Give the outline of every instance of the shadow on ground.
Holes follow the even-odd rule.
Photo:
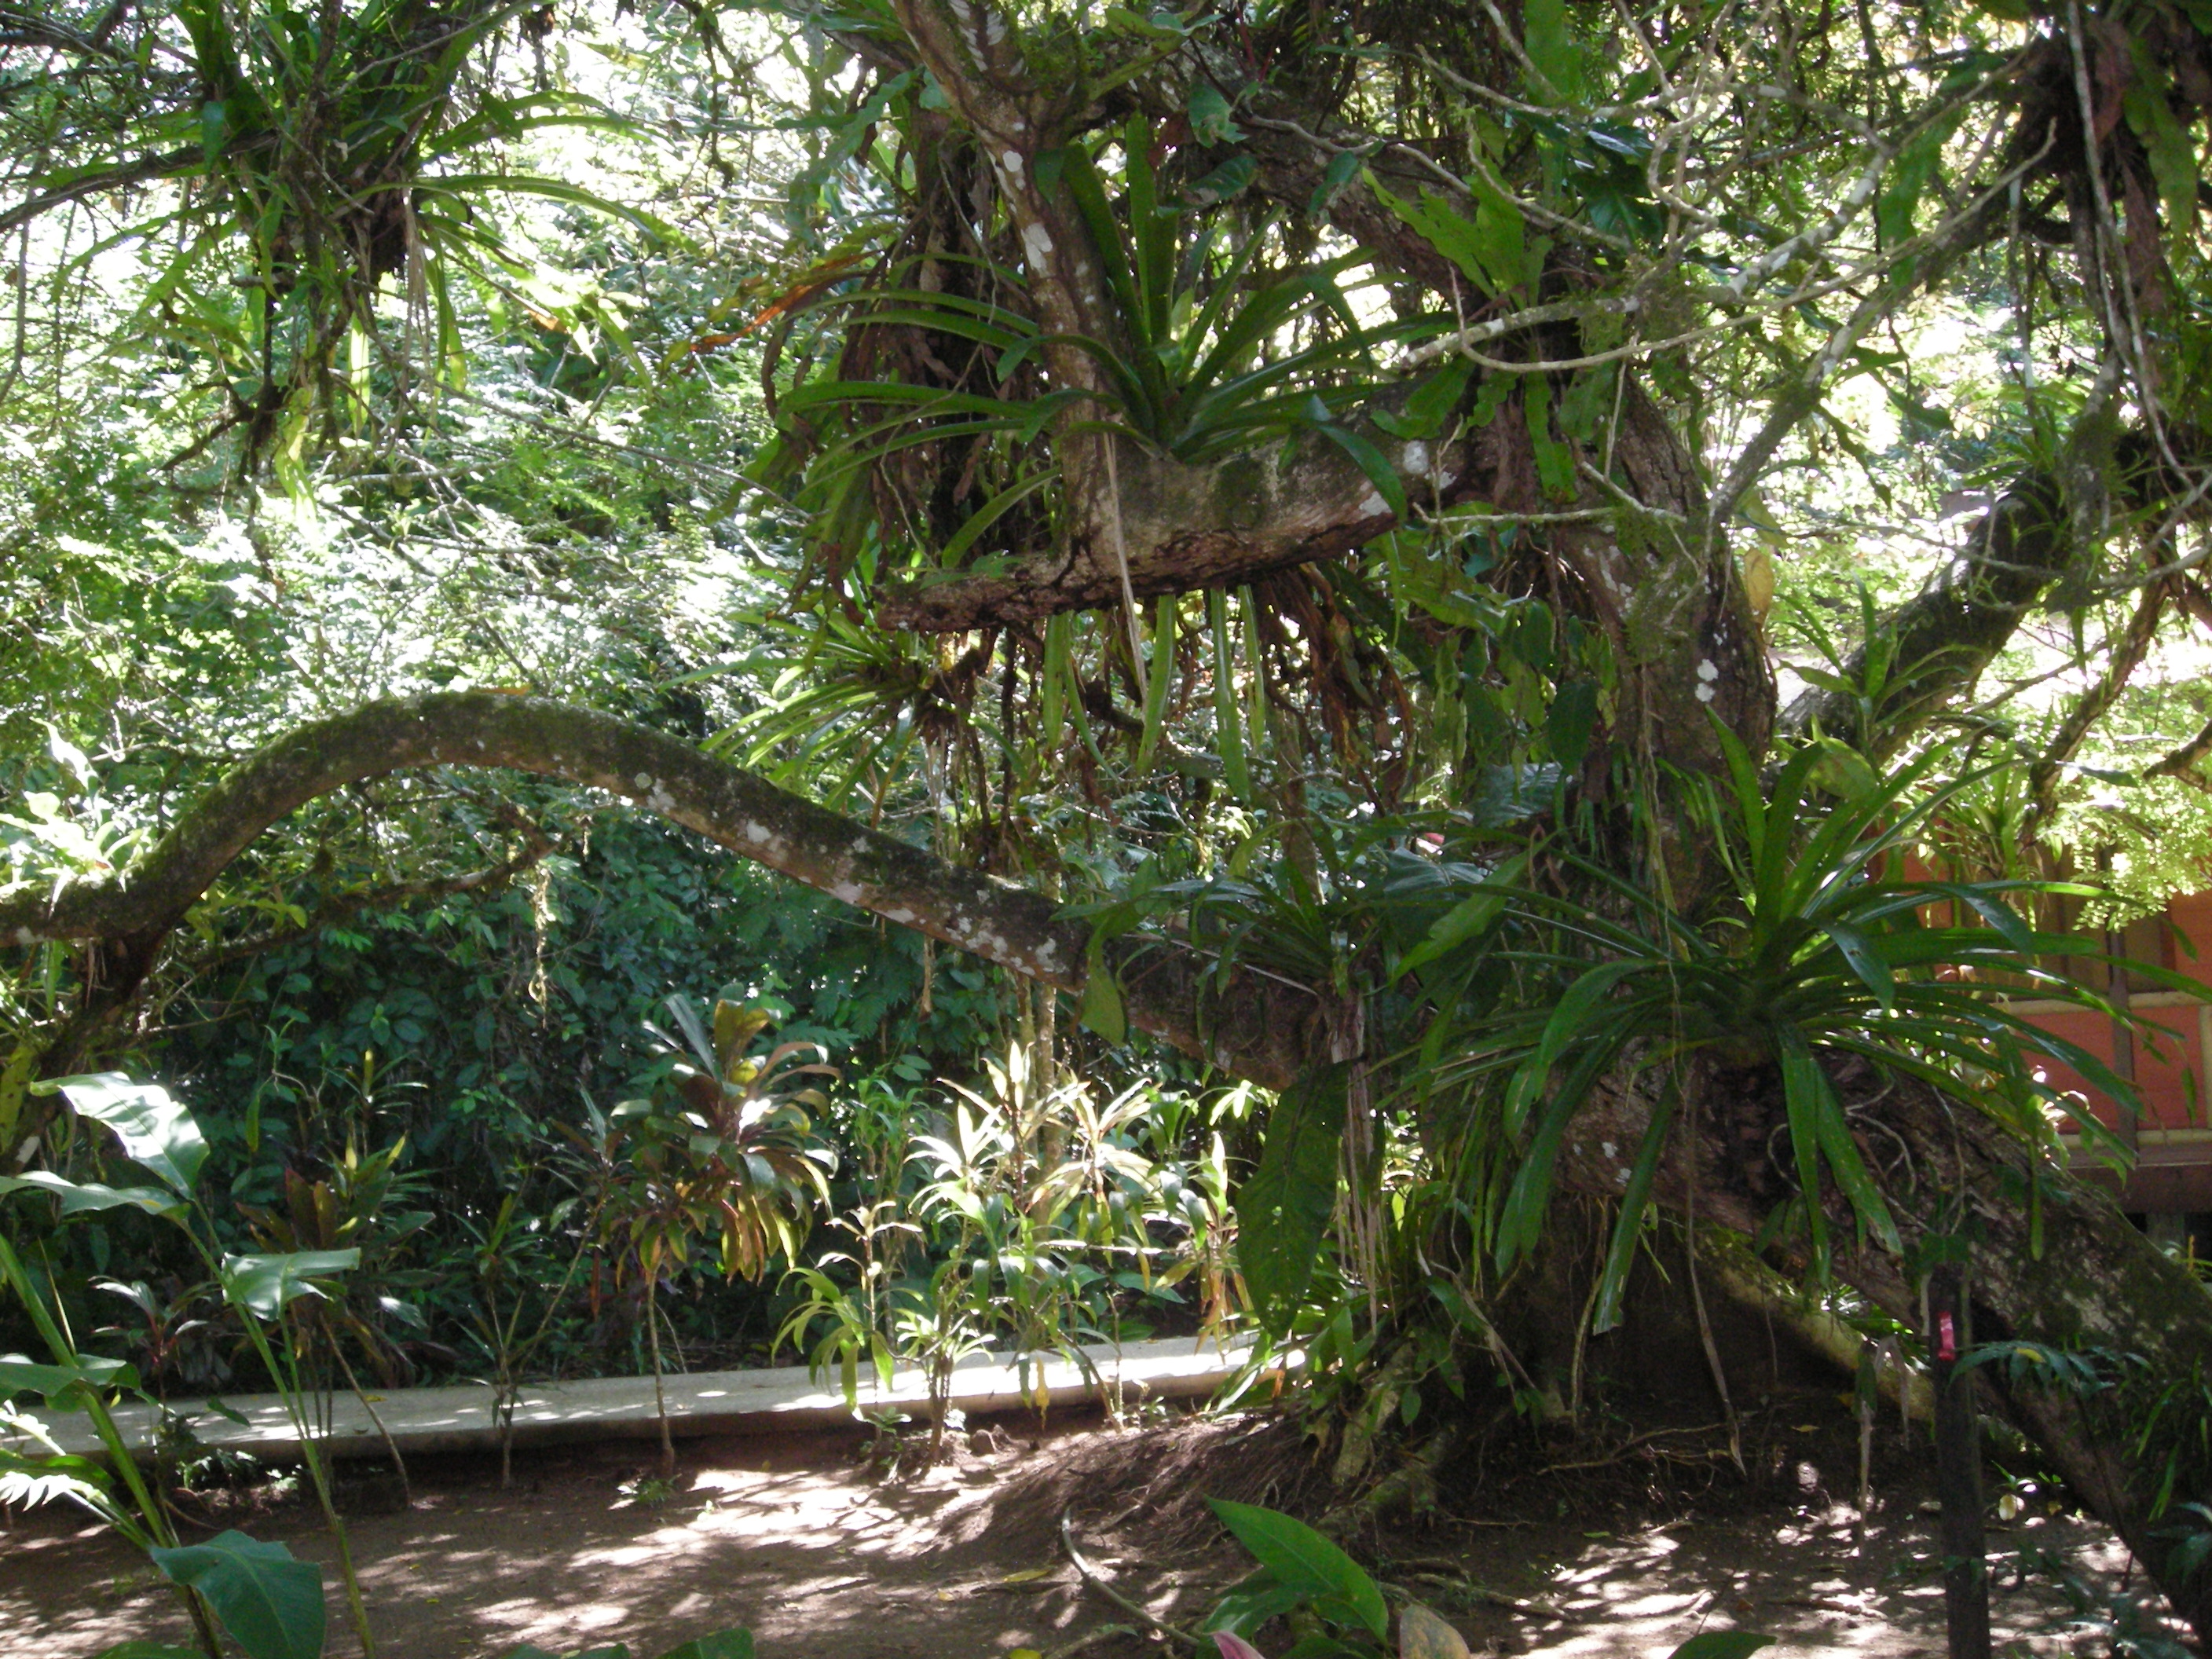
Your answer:
[[[1119,1615],[1081,1584],[1057,1545],[1058,1516],[1072,1506],[1093,1559],[1126,1594],[1168,1617],[1191,1621],[1245,1565],[1190,1500],[1206,1492],[1310,1508],[1324,1486],[1288,1424],[1249,1418],[1115,1432],[1070,1421],[1042,1438],[1025,1427],[980,1433],[946,1464],[916,1480],[882,1480],[861,1462],[862,1440],[848,1432],[690,1443],[670,1501],[642,1509],[619,1489],[647,1467],[636,1443],[524,1457],[505,1492],[490,1460],[444,1459],[415,1468],[416,1507],[352,1518],[373,1629],[385,1659],[490,1659],[524,1640],[557,1651],[623,1640],[643,1659],[705,1630],[744,1624],[757,1632],[763,1659],[990,1659],[1024,1646],[1049,1650]],[[1912,1656],[1942,1649],[1942,1601],[1913,1457],[1899,1455],[1864,1536],[1816,1478],[1701,1502],[1650,1484],[1640,1498],[1619,1483],[1632,1456],[1597,1473],[1537,1468],[1505,1478],[1447,1474],[1443,1496],[1457,1516],[1356,1540],[1384,1578],[1453,1618],[1478,1652],[1660,1656],[1697,1631],[1742,1626],[1778,1636],[1783,1654]],[[46,1510],[0,1527],[0,1659],[86,1659],[131,1636],[182,1641],[185,1625],[152,1572],[95,1527]],[[2026,1516],[1991,1540],[2001,1565],[2026,1548],[2065,1560],[2112,1589],[2128,1564],[2106,1533],[2077,1518]],[[1997,1638],[2037,1655],[2075,1650],[2056,1625],[2064,1605],[2047,1583],[1999,1573]],[[305,1509],[289,1504],[243,1522],[327,1563],[330,1541]],[[1101,1659],[1133,1659],[1158,1647],[1127,1639],[1086,1648]],[[333,1594],[331,1654],[357,1652]]]

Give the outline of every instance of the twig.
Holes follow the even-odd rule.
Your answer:
[[[1195,1649],[1204,1645],[1200,1637],[1165,1622],[1139,1604],[1118,1593],[1079,1552],[1073,1533],[1069,1512],[1064,1509],[1060,1523],[1060,1534],[1064,1548],[1085,1583],[1117,1607],[1162,1634]]]
[[[1618,1462],[1630,1452],[1651,1442],[1669,1435],[1700,1435],[1729,1429],[1729,1424],[1723,1422],[1692,1428],[1675,1428],[1655,1430],[1632,1437],[1605,1455],[1595,1459],[1571,1461],[1550,1465],[1539,1472],[1540,1476],[1564,1471],[1605,1467]]]

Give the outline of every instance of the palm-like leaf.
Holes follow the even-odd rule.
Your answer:
[[[2039,959],[2061,954],[2108,962],[2089,939],[2033,930],[2014,907],[2031,895],[2087,891],[2055,883],[1906,880],[1894,872],[1947,803],[1976,778],[1926,787],[1943,756],[1927,754],[1887,781],[1819,809],[1808,798],[1824,749],[1810,744],[1789,757],[1765,788],[1741,749],[1729,743],[1731,775],[1725,787],[1703,787],[1702,817],[1736,877],[1735,889],[1700,917],[1686,917],[1613,872],[1569,854],[1559,858],[1592,897],[1569,897],[1494,880],[1478,895],[1491,921],[1442,956],[1478,961],[1520,988],[1496,1011],[1469,1018],[1448,1008],[1437,1018],[1461,1055],[1443,1072],[1468,1087],[1478,1126],[1489,1129],[1491,1245],[1509,1263],[1540,1237],[1566,1130],[1601,1079],[1626,1070],[1656,1079],[1651,1124],[1633,1164],[1597,1306],[1601,1327],[1613,1321],[1671,1117],[1676,1067],[1692,1054],[1776,1066],[1782,1079],[1791,1159],[1802,1192],[1816,1269],[1825,1274],[1831,1244],[1819,1191],[1825,1170],[1865,1231],[1892,1249],[1899,1241],[1887,1203],[1855,1140],[1826,1057],[1851,1055],[1918,1080],[1996,1119],[2046,1153],[2055,1144],[2054,1113],[2114,1155],[2117,1139],[2081,1106],[2036,1076],[2035,1058],[2061,1064],[2123,1103],[2136,1102],[2135,1085],[2086,1049],[2029,1022],[2004,1002],[2023,988],[2118,1019],[2128,1016],[2094,991],[2049,972]],[[2138,981],[2202,994],[2202,986],[2158,969],[2129,963]],[[1936,926],[1927,919],[1936,908],[1970,909],[1982,926]]]

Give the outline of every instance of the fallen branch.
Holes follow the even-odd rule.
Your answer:
[[[1064,1510],[1060,1522],[1060,1534],[1064,1548],[1085,1584],[1097,1591],[1118,1609],[1142,1621],[1144,1625],[1163,1635],[1194,1649],[1205,1645],[1200,1637],[1166,1622],[1134,1601],[1117,1592],[1079,1552],[1073,1533],[1069,1513]]]

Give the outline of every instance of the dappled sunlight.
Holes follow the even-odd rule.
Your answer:
[[[1188,1626],[1249,1565],[1210,1532],[1168,1543],[1156,1528],[1162,1467],[1176,1489],[1218,1490],[1226,1466],[1164,1462],[1160,1435],[1083,1431],[978,1455],[957,1439],[947,1463],[909,1480],[878,1478],[852,1434],[696,1444],[667,1503],[647,1509],[623,1496],[650,1449],[623,1443],[520,1462],[514,1488],[497,1490],[482,1463],[419,1469],[417,1509],[356,1518],[350,1525],[373,1626],[394,1659],[490,1659],[526,1641],[557,1651],[620,1641],[647,1655],[701,1632],[743,1624],[758,1635],[764,1659],[993,1659],[1023,1646],[1049,1650],[1120,1615],[1085,1589],[1057,1546],[1056,1515],[1074,1497],[1086,1516],[1126,1508],[1122,1522],[1085,1524],[1085,1550],[1119,1591],[1159,1617]],[[1904,1659],[1941,1647],[1942,1590],[1929,1570],[1931,1521],[1902,1492],[1886,1498],[1862,1537],[1849,1507],[1821,1503],[1591,1534],[1571,1521],[1540,1522],[1424,1538],[1423,1552],[1448,1548],[1473,1581],[1513,1586],[1523,1611],[1484,1613],[1468,1626],[1477,1650],[1583,1659],[1662,1659],[1692,1633],[1738,1627],[1777,1635],[1791,1655]],[[20,1520],[0,1534],[0,1659],[84,1659],[131,1635],[182,1640],[187,1632],[152,1574],[100,1530],[49,1516]],[[2034,1516],[1992,1534],[1992,1559],[2000,1565],[2032,1544],[2111,1587],[2127,1564],[2124,1548],[2087,1522]],[[1998,1571],[1994,1601],[1998,1639],[2036,1656],[2066,1653],[2054,1597]],[[328,1539],[296,1509],[255,1529],[328,1565]],[[1252,1462],[1251,1442],[1211,1430],[1190,1439]],[[331,1654],[356,1650],[334,1616]]]

